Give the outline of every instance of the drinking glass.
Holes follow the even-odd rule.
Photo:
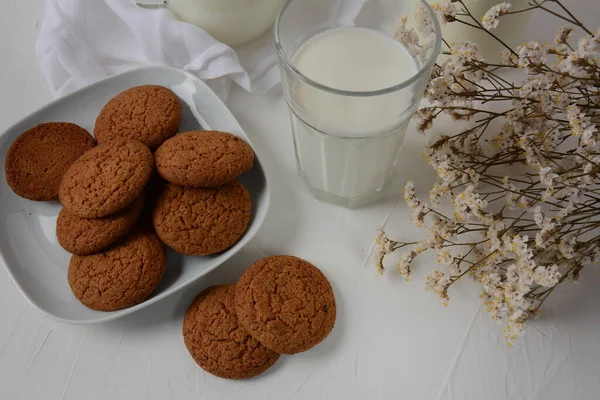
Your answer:
[[[441,40],[440,27],[433,11],[425,0],[288,0],[284,5],[275,24],[276,46],[282,73],[282,86],[289,110],[299,176],[317,199],[351,208],[361,206],[381,198],[390,182],[409,121],[418,107],[440,48]],[[356,40],[367,39],[373,31],[394,39],[399,51],[403,51],[406,63],[388,66],[394,71],[396,67],[408,71],[403,79],[389,86],[368,90],[360,87],[360,83],[370,71],[363,71],[355,77],[342,70],[338,71],[353,89],[329,86],[310,77],[298,68],[299,58],[308,41],[337,28],[361,28]],[[331,53],[322,54],[323,59],[339,51],[335,41]],[[349,41],[340,40],[339,46],[345,46]],[[312,69],[318,71],[321,66],[313,64]],[[358,63],[363,54],[355,54]],[[339,34],[345,34],[346,30],[336,30]]]

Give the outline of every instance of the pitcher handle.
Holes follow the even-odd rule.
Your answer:
[[[150,9],[163,8],[167,7],[167,1],[165,0],[133,0],[133,1],[136,5],[141,7]]]

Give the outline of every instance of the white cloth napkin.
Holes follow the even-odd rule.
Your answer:
[[[232,81],[251,93],[265,93],[280,81],[273,32],[271,28],[258,39],[234,49],[216,40],[205,31],[195,25],[180,21],[167,8],[151,9],[141,8],[129,0],[46,0],[46,11],[36,46],[36,55],[42,74],[49,83],[55,96],[59,97],[114,74],[147,65],[176,67],[188,71],[206,82],[223,100],[227,97]],[[334,4],[323,5],[323,11],[331,20],[331,26],[354,26],[354,20],[368,0],[332,0]]]
[[[47,0],[45,15],[36,45],[36,55],[42,74],[49,83],[55,96],[59,97],[111,75],[146,65],[165,65],[177,67],[192,73],[208,83],[220,98],[225,99],[233,81],[249,92],[266,92],[280,81],[272,30],[267,31],[261,38],[234,49],[216,40],[203,30],[191,24],[180,21],[167,9],[147,9],[136,6],[129,0]]]

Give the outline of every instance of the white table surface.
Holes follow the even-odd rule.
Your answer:
[[[407,284],[391,270],[381,278],[370,264],[369,253],[375,229],[386,222],[399,239],[408,239],[418,232],[409,221],[409,211],[400,198],[401,188],[407,179],[416,179],[423,194],[434,176],[419,155],[425,139],[412,131],[407,135],[394,187],[386,199],[370,207],[352,211],[317,202],[309,195],[297,178],[286,107],[279,89],[262,97],[234,89],[227,103],[256,146],[273,185],[272,209],[262,231],[238,256],[188,290],[123,319],[97,326],[70,326],[54,322],[33,309],[20,294],[4,269],[0,266],[0,400],[13,399],[317,399],[600,399],[600,272],[598,267],[583,270],[581,284],[565,284],[515,347],[506,346],[500,329],[480,306],[479,288],[467,281],[452,290],[450,306],[442,307],[434,295],[423,290],[425,277],[436,265],[431,256],[417,263],[412,281]],[[197,367],[185,349],[180,332],[183,314],[191,296],[212,283],[233,282],[255,259],[272,254],[295,254],[320,266],[332,282],[338,300],[338,320],[332,335],[318,347],[299,355],[282,357],[273,370],[251,381],[229,381],[216,378]],[[43,10],[42,0],[2,0],[0,14],[0,132],[53,98],[37,68],[33,48]],[[600,18],[600,8],[595,1],[566,1],[593,27]],[[528,37],[548,38],[558,22],[533,16]]]

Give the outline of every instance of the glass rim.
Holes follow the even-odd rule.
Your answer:
[[[398,84],[386,88],[369,91],[352,91],[333,88],[318,82],[308,77],[299,71],[290,61],[286,55],[281,44],[280,37],[280,29],[282,17],[288,7],[294,0],[286,0],[279,13],[275,22],[274,29],[276,51],[280,59],[286,68],[290,70],[294,75],[302,81],[316,88],[329,93],[354,97],[372,97],[392,93],[407,87],[421,79],[425,73],[427,73],[436,61],[440,51],[442,42],[441,27],[439,22],[437,16],[426,0],[418,0],[426,9],[433,23],[435,30],[435,40],[434,51],[425,64],[419,71],[410,78]]]

